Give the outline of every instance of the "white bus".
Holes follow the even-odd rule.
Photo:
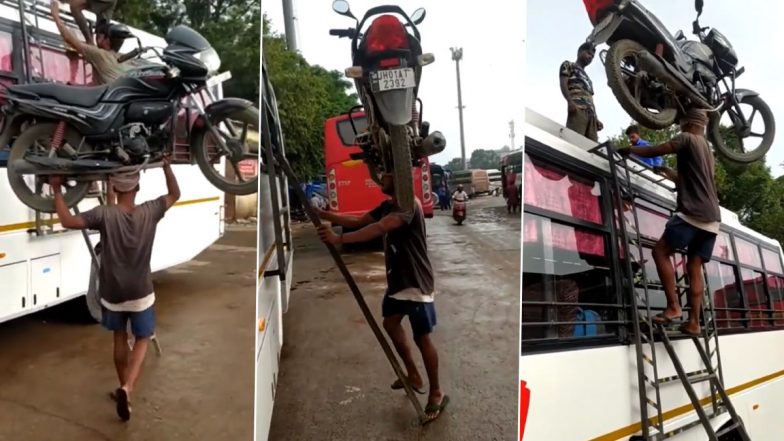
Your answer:
[[[8,146],[0,146],[0,322],[32,313],[86,294],[90,278],[91,256],[81,232],[63,230],[52,216],[40,215],[17,200],[9,184],[6,171]],[[196,165],[173,165],[182,193],[180,201],[167,214],[158,227],[151,264],[153,271],[159,271],[190,260],[223,235],[223,194],[206,180]],[[40,15],[36,17],[28,11],[28,32],[34,39],[31,43],[31,62],[34,78],[80,84],[90,82],[90,68],[71,52],[66,52],[53,22],[45,17],[48,3],[38,2]],[[21,41],[20,16],[16,1],[1,1],[0,6],[0,83],[9,84],[20,82],[25,78],[22,57],[24,51]],[[140,185],[139,202],[154,198],[167,192],[162,170],[154,169],[143,173]],[[166,46],[163,38],[132,28],[146,46]],[[98,198],[87,198],[78,205],[82,212],[98,204]],[[211,89],[218,99],[223,95],[219,81]],[[92,244],[98,243],[98,233],[89,233]],[[129,41],[127,51],[132,50],[134,42]],[[29,28],[37,21],[38,29]]]
[[[288,182],[279,168],[272,168],[265,154],[272,148],[283,150],[283,139],[278,116],[275,94],[268,80],[265,64],[262,75],[262,106],[261,111],[262,125],[259,206],[258,287],[257,312],[258,328],[256,347],[255,441],[267,441],[269,432],[276,390],[283,336],[282,318],[288,307],[292,276],[293,249],[290,224],[290,203],[288,195]]]
[[[641,439],[641,415],[636,355],[628,294],[618,286],[619,258],[611,252],[613,242],[618,240],[617,224],[614,220],[608,161],[587,151],[596,144],[528,109],[525,128],[521,356],[521,438],[525,441],[625,441]],[[706,265],[707,280],[715,308],[724,386],[753,441],[777,441],[784,438],[784,320],[784,273],[780,243],[741,225],[736,214],[722,208],[722,225],[711,262]],[[646,249],[646,272],[649,279],[658,279],[650,250],[675,206],[674,193],[637,176],[633,182],[640,195],[635,204]],[[680,381],[660,386],[665,431],[696,421],[696,413]],[[690,339],[676,339],[672,343],[686,371],[695,371],[703,366]],[[660,378],[675,375],[675,369],[661,343],[655,344]],[[678,441],[705,441],[709,438],[701,424],[669,438]],[[663,309],[665,303],[663,291],[650,290],[651,306]],[[715,431],[726,426],[730,417],[726,411],[710,419]],[[708,383],[694,384],[694,389],[704,404],[710,396]],[[684,256],[677,254],[674,260],[678,274],[683,274]],[[723,441],[740,440],[732,432],[719,439]]]

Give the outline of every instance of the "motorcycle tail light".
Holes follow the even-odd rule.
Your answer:
[[[382,15],[375,19],[368,30],[365,40],[368,54],[379,53],[395,49],[407,49],[409,45],[407,32],[403,24],[394,15]]]
[[[599,21],[600,17],[600,13],[612,6],[616,5],[616,0],[583,0],[590,20],[593,25],[596,25]]]
[[[389,59],[383,59],[379,61],[379,66],[384,68],[395,67],[399,67],[401,63],[399,58],[391,58]]]

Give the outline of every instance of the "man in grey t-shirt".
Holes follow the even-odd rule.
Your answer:
[[[117,204],[100,206],[75,216],[68,210],[62,195],[63,177],[50,177],[49,182],[53,189],[58,217],[62,226],[71,229],[91,229],[101,231],[101,247],[99,273],[99,290],[102,308],[102,325],[114,333],[114,362],[120,385],[114,392],[118,416],[126,422],[131,417],[130,397],[140,374],[150,337],[154,334],[155,326],[154,304],[155,300],[150,265],[151,255],[157,224],[180,197],[180,190],[167,158],[163,167],[168,191],[166,195],[139,205],[135,201],[139,186],[139,174],[112,176],[109,181],[117,196]],[[129,321],[136,341],[132,350],[128,348],[127,326]]]
[[[714,176],[715,168],[713,153],[704,135],[708,119],[704,111],[691,108],[681,121],[681,134],[668,142],[654,147],[629,147],[618,151],[645,157],[652,157],[668,154],[677,154],[677,172],[665,167],[655,167],[654,170],[672,179],[677,184],[677,211],[668,222],[663,235],[654,247],[653,254],[659,276],[662,282],[667,300],[667,308],[652,320],[663,325],[681,318],[682,312],[676,289],[676,279],[671,257],[677,249],[686,249],[688,254],[687,270],[690,283],[689,298],[691,309],[689,320],[680,327],[681,332],[693,336],[700,336],[699,321],[704,290],[702,268],[704,263],[710,261],[720,224],[720,210]]]
[[[319,217],[332,223],[357,230],[337,236],[329,226],[322,225],[319,233],[323,241],[334,245],[367,242],[383,236],[387,284],[387,288],[382,304],[383,324],[405,366],[410,383],[417,392],[424,394],[424,383],[414,361],[409,342],[401,321],[408,316],[414,336],[414,341],[421,353],[425,366],[429,383],[429,396],[425,411],[428,422],[436,419],[445,408],[450,398],[441,391],[438,372],[438,353],[430,336],[436,324],[436,313],[434,303],[434,277],[427,251],[425,221],[423,211],[418,201],[413,212],[407,213],[401,212],[394,198],[393,175],[385,174],[382,181],[382,191],[391,198],[361,217],[344,216],[318,210]],[[403,383],[397,380],[391,385],[391,389],[404,389]]]

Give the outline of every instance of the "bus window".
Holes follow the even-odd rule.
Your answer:
[[[350,119],[346,119],[337,123],[337,128],[339,136],[344,146],[348,147],[356,145],[355,140],[356,134],[364,132],[368,127],[367,117],[363,116],[361,117],[353,117],[354,126],[353,127]],[[356,132],[354,132],[354,127],[356,127]]]
[[[710,261],[706,266],[706,273],[709,286],[713,293],[714,308],[716,312],[716,319],[717,327],[721,329],[732,328],[739,328],[743,327],[743,302],[738,287],[733,266],[715,261]]]
[[[713,251],[713,256],[721,259],[733,261],[734,259],[734,254],[732,248],[730,244],[730,238],[728,233],[724,232],[720,232],[717,236],[715,244]]]
[[[777,326],[784,326],[784,277],[780,276],[769,276],[767,282],[773,306],[773,316],[775,320],[774,325]]]
[[[611,281],[610,260],[606,251],[606,239],[605,234],[554,222],[547,218],[527,213],[524,220],[523,254],[522,339],[527,340],[602,336],[615,331],[603,322],[616,320],[617,300]]]
[[[759,251],[757,246],[743,239],[736,237],[735,242],[738,255],[738,262],[742,265],[752,266],[758,268],[762,268]]]
[[[13,38],[11,34],[6,32],[0,32],[0,70],[6,72],[13,72]]]
[[[640,229],[640,234],[644,237],[654,240],[658,240],[663,233],[668,219],[667,215],[649,208],[644,207],[636,203],[637,213]],[[634,213],[630,210],[625,210],[624,215],[627,220],[627,225],[632,226],[634,225]],[[630,233],[634,234],[631,230]]]
[[[780,255],[777,251],[773,251],[763,247],[762,251],[764,266],[767,271],[781,274],[784,273],[782,266]]]
[[[750,327],[765,327],[770,325],[768,314],[768,298],[765,287],[763,274],[759,272],[747,269],[741,269],[741,273],[744,292],[749,311],[750,323]]]
[[[30,45],[31,61],[31,66],[36,76],[46,79],[63,83],[85,84],[85,76],[84,61],[79,57],[75,55],[69,56],[67,53],[45,47],[39,50],[38,46]],[[43,66],[41,59],[41,53],[43,56]]]
[[[524,204],[554,212],[597,224],[603,224],[601,205],[601,195],[600,186],[597,181],[582,178],[544,164],[525,155],[524,188]]]

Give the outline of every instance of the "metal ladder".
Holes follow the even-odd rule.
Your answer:
[[[704,270],[704,293],[702,305],[702,336],[691,338],[700,357],[702,369],[686,372],[670,337],[685,335],[652,321],[653,316],[650,304],[649,289],[655,287],[662,289],[661,285],[649,282],[645,267],[643,245],[635,202],[637,194],[631,176],[638,176],[669,191],[676,191],[670,180],[654,174],[647,166],[633,158],[622,158],[608,141],[593,148],[590,152],[609,161],[615,209],[618,216],[617,224],[623,245],[623,290],[630,294],[638,375],[642,436],[635,439],[642,441],[661,441],[701,425],[711,441],[719,441],[721,436],[736,431],[743,441],[751,441],[747,431],[724,389],[718,333],[710,287]],[[698,417],[695,421],[665,431],[660,387],[678,382],[682,384]],[[660,378],[655,347],[658,335],[678,375]],[[730,413],[730,423],[717,431],[712,427],[711,419],[725,412]],[[700,400],[692,385],[704,382],[709,382],[711,394],[709,398]],[[676,288],[679,298],[688,291],[686,270],[682,276],[676,276]],[[628,226],[626,217],[621,213],[626,203],[630,204],[633,224]],[[709,405],[710,414],[705,410],[706,400]]]

